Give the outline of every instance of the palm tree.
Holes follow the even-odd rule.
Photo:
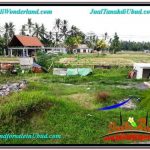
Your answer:
[[[30,36],[34,25],[32,22],[31,18],[28,18],[28,21],[26,25],[28,28]]]
[[[32,36],[35,36],[39,38],[41,33],[41,26],[38,25],[40,24],[35,23],[35,26],[33,28],[33,32]]]
[[[50,46],[54,46],[55,44],[55,40],[54,36],[55,34],[51,31],[50,31],[47,36],[48,42]]]
[[[6,42],[6,48],[8,46],[9,38],[9,24],[7,23],[5,23],[4,28],[5,32],[4,30],[4,35]]]
[[[55,21],[55,25],[53,29],[54,29],[53,33],[55,34],[55,46],[56,46],[60,45],[57,43],[60,42],[61,34],[60,32],[61,28],[62,22],[60,18],[57,18]]]
[[[8,22],[10,23],[5,23],[4,28],[5,32],[4,30],[4,36],[6,40],[6,47],[7,47],[10,39],[14,36],[15,32],[14,33],[15,27],[14,29],[15,25],[14,26],[12,22]]]
[[[5,23],[4,28],[4,32],[5,46],[7,52],[8,46],[8,45],[13,36],[14,36],[15,32],[14,29],[15,31],[15,25],[11,22],[7,23]],[[6,52],[5,51],[5,53],[6,53]]]
[[[9,24],[9,37],[12,38],[14,36],[15,32],[14,33],[15,27],[14,29],[15,25],[11,22]]]
[[[51,41],[53,38],[53,34],[50,30],[49,35],[50,36],[48,36]]]
[[[61,31],[62,35],[62,37],[63,35],[65,40],[67,36],[68,26],[68,21],[67,20],[63,20],[62,23]]]
[[[75,25],[71,26],[71,30],[69,31],[72,36],[74,36],[78,34],[79,33],[79,29],[75,26],[73,26]]]
[[[26,31],[25,25],[22,25],[22,26],[20,34],[22,35],[26,35],[25,31]]]
[[[46,29],[43,23],[41,26],[40,34],[43,39],[46,35],[47,34]]]
[[[55,23],[55,27],[54,27],[58,33],[60,32],[61,22],[62,21],[58,18],[59,19],[56,19]]]

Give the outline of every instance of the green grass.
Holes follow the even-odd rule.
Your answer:
[[[59,76],[55,76],[49,73],[47,74],[29,74],[14,76],[8,76],[6,77],[3,75],[0,76],[0,83],[13,82],[25,79],[28,81],[28,88],[23,91],[17,93],[13,93],[3,98],[0,98],[0,115],[1,119],[0,132],[2,134],[10,133],[11,134],[31,134],[35,133],[42,134],[59,134],[63,137],[60,139],[10,139],[6,140],[4,139],[0,139],[0,144],[103,144],[107,142],[100,137],[108,132],[108,126],[110,122],[115,121],[119,126],[119,115],[121,110],[124,122],[128,120],[128,117],[132,116],[137,120],[142,117],[145,117],[148,109],[150,105],[149,96],[149,90],[145,91],[134,88],[128,89],[123,89],[116,86],[120,85],[137,84],[143,81],[132,80],[127,78],[127,73],[131,68],[120,67],[122,68],[113,68],[109,70],[103,69],[95,69],[92,74],[86,77],[74,76],[75,77],[64,76],[66,77]],[[138,106],[137,110],[127,111],[119,109],[115,109],[110,111],[98,111],[97,108],[110,105],[115,103],[118,101],[128,97],[130,95],[135,95],[142,98],[142,102]],[[98,103],[96,99],[96,94],[101,91],[105,91],[109,93],[110,97],[107,101],[102,103]],[[125,143],[123,141],[119,143]]]

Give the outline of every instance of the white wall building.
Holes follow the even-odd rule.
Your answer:
[[[83,44],[79,45],[76,49],[73,49],[73,53],[91,53],[92,51],[92,49],[91,48],[87,48],[89,47],[85,44]]]
[[[55,54],[61,53],[66,54],[67,53],[67,49],[62,47],[44,47],[45,50],[47,54],[52,54],[50,53]]]
[[[144,79],[142,78],[150,79],[150,63],[135,63],[134,65],[134,69],[136,72],[136,79]]]

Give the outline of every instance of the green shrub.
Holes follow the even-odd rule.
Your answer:
[[[43,67],[45,67],[47,70],[50,66],[54,65],[55,62],[58,58],[58,56],[54,55],[50,54],[52,55],[49,55],[44,52],[38,52],[37,55],[37,63]]]

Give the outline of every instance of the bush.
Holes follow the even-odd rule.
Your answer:
[[[57,59],[57,56],[55,55],[49,55],[44,52],[38,52],[37,55],[37,63],[43,67],[45,67],[47,69],[52,65],[54,64]]]
[[[110,96],[108,92],[98,92],[96,96],[97,101],[100,102],[106,102]]]

